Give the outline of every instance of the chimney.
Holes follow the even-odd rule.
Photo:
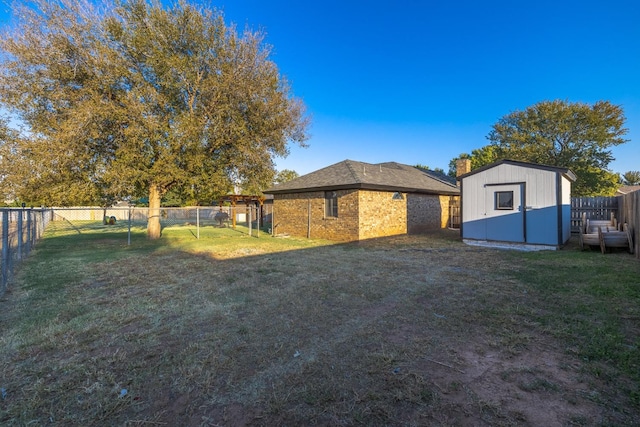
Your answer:
[[[471,171],[471,160],[469,159],[460,159],[456,160],[456,178]]]

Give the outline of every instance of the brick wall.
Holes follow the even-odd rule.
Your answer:
[[[400,193],[403,199],[393,200],[393,192],[361,190],[359,193],[360,214],[359,219],[360,226],[359,235],[360,239],[364,239],[403,234],[407,234],[407,193]]]
[[[446,196],[419,194],[409,194],[407,198],[407,212],[408,233],[418,233],[430,230],[445,228],[448,226],[449,216],[449,204],[450,196]]]
[[[338,190],[338,218],[325,218],[324,191],[274,195],[274,230],[276,234],[288,234],[294,236],[307,237],[340,241],[352,241],[358,239],[358,195],[357,190]]]
[[[307,237],[340,241],[350,241],[410,233],[415,233],[447,227],[449,218],[449,196],[426,195],[402,193],[403,200],[393,200],[393,192],[362,190],[338,190],[338,218],[325,218],[324,191],[275,195],[273,205],[273,225],[275,234],[288,234],[294,236]]]

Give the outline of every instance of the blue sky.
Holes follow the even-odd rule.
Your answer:
[[[266,42],[273,46],[273,59],[292,84],[294,93],[303,99],[313,120],[308,149],[292,148],[290,156],[277,160],[278,169],[292,169],[301,174],[347,159],[376,163],[390,161],[448,169],[448,162],[459,154],[484,146],[492,124],[511,111],[521,110],[540,101],[557,99],[590,103],[605,99],[624,108],[630,142],[612,149],[616,160],[609,165],[615,173],[640,169],[640,4],[636,1],[555,0],[517,1],[338,1],[306,2],[247,0],[231,0],[212,4],[223,11],[226,21],[266,32]]]
[[[308,148],[292,147],[289,157],[275,160],[278,169],[292,169],[302,174],[348,159],[374,163],[390,161],[448,169],[449,161],[460,154],[488,144],[486,136],[499,118],[515,110],[521,110],[540,101],[557,99],[590,103],[603,99],[622,106],[627,117],[628,143],[613,148],[614,161],[609,165],[614,172],[640,170],[640,5],[637,1],[600,0],[470,1],[341,1],[293,2],[289,0],[223,0],[216,2],[199,1],[223,11],[226,21],[266,33],[266,42],[273,46],[272,57],[291,84],[295,95],[303,99],[312,118],[311,137]],[[0,24],[7,16],[0,13]]]

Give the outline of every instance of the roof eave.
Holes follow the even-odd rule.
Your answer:
[[[457,182],[462,180],[462,179],[493,168],[503,164],[507,164],[515,166],[526,167],[560,173],[566,178],[574,182],[578,179],[574,172],[567,168],[552,166],[506,159],[502,159],[493,163],[480,167],[460,176],[456,177]]]
[[[277,190],[269,189],[262,192],[265,194],[282,194],[301,193],[319,191],[327,191],[353,189],[357,190],[392,191],[408,193],[414,193],[440,195],[459,195],[460,191],[456,188],[452,188],[451,190],[443,190],[412,188],[392,186],[381,185],[362,183],[357,183],[355,184],[349,184],[311,187],[307,188],[287,189]]]

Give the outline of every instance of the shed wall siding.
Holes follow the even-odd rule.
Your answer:
[[[562,178],[562,193],[561,197],[562,209],[562,228],[563,244],[569,240],[571,236],[571,181],[563,176]]]
[[[527,211],[527,243],[535,244],[554,245],[558,245],[558,225],[558,211],[556,206],[538,209]]]
[[[520,239],[523,243],[525,235],[527,243],[550,245],[557,245],[564,242],[558,242],[558,231],[561,226],[561,235],[566,242],[570,236],[570,181],[563,177],[561,186],[562,220],[559,224],[558,213],[557,172],[506,164],[502,164],[495,167],[467,177],[463,178],[463,200],[462,204],[463,238],[486,240],[512,240],[504,238],[505,232],[500,231],[502,227],[515,227],[519,225],[519,214],[526,208],[526,230]],[[519,205],[520,200],[515,201],[512,215],[496,216],[492,193],[503,189],[508,184],[524,183],[524,206]],[[569,208],[565,210],[565,202]]]
[[[467,231],[473,236],[462,236],[470,238],[485,238],[476,235],[476,232],[471,230],[472,227],[465,225],[468,223],[485,219],[486,206],[485,205],[485,193],[486,175],[479,173],[465,178],[463,178],[462,189],[462,220],[465,224],[463,231],[466,235]]]

